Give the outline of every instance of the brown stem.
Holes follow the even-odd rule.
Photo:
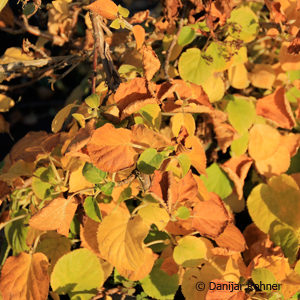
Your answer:
[[[105,41],[103,29],[101,24],[103,23],[100,16],[90,11],[90,15],[92,22],[94,38],[96,46],[95,49],[97,49],[99,53],[100,57],[102,61],[104,71],[106,75],[106,81],[109,88],[111,90],[114,92],[118,87],[121,82],[121,79],[117,71],[114,66],[113,61],[110,54],[109,46]]]
[[[177,43],[178,37],[183,26],[183,18],[181,18],[179,22],[179,25],[178,30],[172,41],[170,46],[167,51],[166,59],[164,65],[164,71],[166,80],[170,81],[169,75],[168,73],[169,69],[170,59],[173,49]]]

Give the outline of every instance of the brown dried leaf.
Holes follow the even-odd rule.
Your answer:
[[[157,149],[161,149],[166,147],[172,145],[172,141],[169,138],[146,127],[142,124],[137,124],[133,126],[132,125],[131,131],[132,129],[132,141],[134,144],[138,144],[144,147],[149,148],[149,147]]]
[[[243,196],[243,188],[245,179],[253,161],[251,158],[246,155],[244,155],[237,157],[233,157],[222,165],[221,166],[223,170],[227,173],[230,179],[234,182],[237,194],[239,198],[239,200],[241,200]]]
[[[142,50],[143,56],[143,66],[146,79],[149,81],[153,78],[154,74],[159,70],[161,64],[156,54],[152,49],[151,46],[143,46]]]

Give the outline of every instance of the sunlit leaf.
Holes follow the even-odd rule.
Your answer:
[[[183,80],[197,84],[203,84],[212,73],[213,69],[213,65],[207,60],[203,57],[201,51],[197,48],[190,48],[183,53],[180,57],[178,66],[180,75]]]
[[[7,259],[2,267],[0,281],[0,289],[3,299],[28,299],[32,300],[37,299],[47,299],[49,288],[48,261],[47,257],[42,253],[38,253],[30,254],[23,252],[16,256],[12,256]]]
[[[185,236],[178,241],[178,245],[174,248],[173,257],[176,263],[185,267],[195,267],[199,265],[202,259],[209,257],[209,250],[214,247],[211,242],[207,239],[202,237],[198,238],[193,236]]]
[[[53,290],[59,294],[68,294],[72,299],[76,299],[78,297],[85,300],[91,299],[97,292],[97,288],[102,286],[104,277],[104,273],[98,257],[90,251],[86,249],[77,249],[67,254],[66,254],[59,259],[56,264],[51,275],[51,286]]]

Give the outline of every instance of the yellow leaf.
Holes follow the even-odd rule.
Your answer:
[[[85,162],[81,162],[80,166],[75,170],[71,172],[69,182],[69,191],[70,193],[79,191],[84,189],[89,188],[94,186],[94,184],[86,180],[84,176],[82,174],[82,170],[84,166]]]
[[[52,132],[56,133],[61,130],[62,127],[64,123],[69,115],[71,111],[75,106],[75,104],[68,104],[58,112],[52,122],[51,126]]]
[[[196,268],[190,268],[186,270],[183,276],[182,285],[182,292],[185,298],[191,300],[205,300],[209,287],[209,283],[213,280],[222,278],[222,274],[214,267],[207,261],[203,260],[203,263]]]
[[[105,217],[99,227],[97,234],[97,238],[101,255],[105,259],[118,269],[125,269],[135,271],[149,263],[149,259],[153,254],[151,248],[146,248],[143,242],[149,231],[149,226],[145,225],[141,216],[136,216],[130,219],[130,215],[120,211],[116,211]]]
[[[267,89],[271,89],[276,78],[275,73],[271,65],[263,64],[255,64],[254,68],[249,75],[250,80],[252,85],[259,88]]]
[[[249,83],[248,76],[248,72],[244,64],[242,63],[241,63],[230,67],[228,71],[228,76],[231,86],[237,89],[243,89],[247,87],[248,87]]]
[[[147,207],[142,207],[139,211],[138,213],[142,218],[145,224],[149,226],[151,226],[151,224],[155,224],[157,226],[158,230],[163,230],[168,223],[170,219],[169,215],[165,209],[158,206],[160,205],[152,203],[151,203],[146,206]]]
[[[171,128],[174,136],[177,137],[178,137],[180,130],[182,126],[186,128],[187,131],[190,136],[193,136],[195,132],[195,121],[191,113],[178,113],[173,116],[172,116],[170,120],[171,124]]]
[[[5,96],[7,95],[1,94],[0,95],[0,112],[5,112],[9,111],[10,108],[14,106],[15,103],[14,100],[9,97]]]
[[[24,53],[22,53],[22,49],[20,48],[13,47],[6,49],[6,50],[3,56],[1,57],[0,62],[1,64],[5,64],[17,61],[22,61],[33,60],[33,58]]]
[[[48,261],[47,257],[41,253],[28,254],[23,252],[16,256],[10,256],[5,262],[1,271],[0,284],[0,290],[4,300],[8,299],[21,300],[25,299],[28,300],[47,299],[49,288]]]
[[[225,86],[224,82],[221,77],[215,74],[212,74],[202,85],[202,86],[209,99],[210,102],[212,103],[220,100],[223,98],[225,91]]]

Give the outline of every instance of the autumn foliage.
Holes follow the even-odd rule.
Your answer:
[[[47,77],[52,84],[59,76],[57,71],[66,66],[88,64],[91,73],[88,94],[77,92],[56,115],[51,124],[52,132],[30,132],[14,145],[1,164],[0,175],[0,194],[1,204],[0,227],[2,231],[0,255],[1,266],[0,289],[2,299],[27,300],[59,299],[65,295],[72,299],[99,299],[116,293],[141,299],[236,299],[298,299],[300,286],[300,3],[295,0],[254,1],[226,0],[205,1],[187,0],[163,0],[158,13],[147,10],[130,14],[128,9],[110,0],[83,1],[55,0],[51,2],[22,0],[23,13],[18,17],[6,1],[1,1],[0,29],[10,33],[21,29],[39,37],[35,45],[24,39],[22,46],[7,48],[0,60],[0,75],[2,90],[9,90],[11,79]],[[4,91],[0,96],[0,131],[9,133],[9,126],[4,116],[16,102]],[[47,32],[30,24],[31,17],[42,8],[48,13]],[[44,45],[47,38],[55,49],[70,43],[75,46],[68,56],[56,56]],[[82,20],[86,32],[82,36],[76,35],[76,24]],[[260,283],[279,286],[280,290],[261,287]],[[242,287],[229,291],[228,287],[234,284]],[[223,289],[209,289],[219,285]]]

